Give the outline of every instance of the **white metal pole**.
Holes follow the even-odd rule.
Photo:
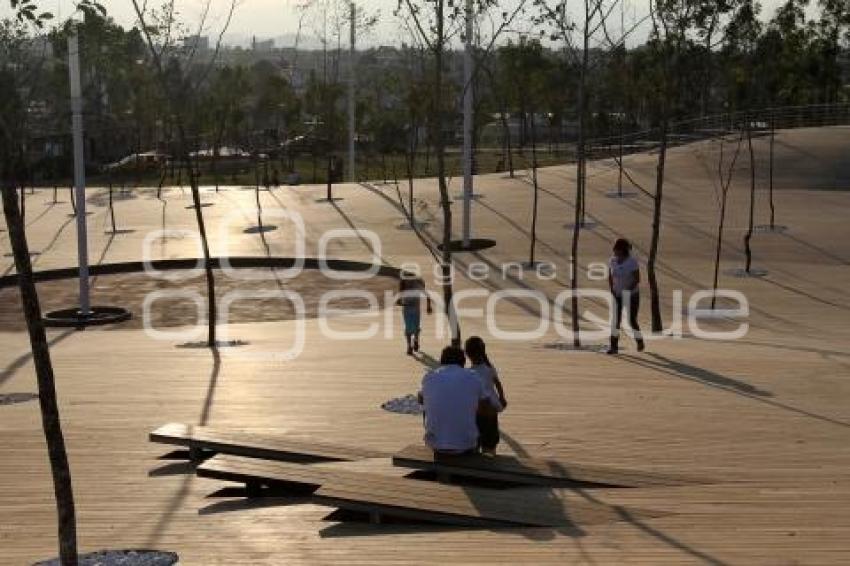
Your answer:
[[[463,247],[469,247],[471,230],[471,201],[473,193],[473,177],[472,173],[473,163],[472,149],[474,121],[473,114],[474,110],[473,83],[474,64],[473,59],[473,0],[466,0],[465,7],[465,33],[464,66],[463,130]]]
[[[355,91],[356,87],[355,64],[356,32],[356,7],[353,1],[350,4],[350,40],[348,88],[348,128],[349,132],[348,155],[348,176],[350,181],[354,181],[356,177],[355,144],[356,128],[356,116]]]
[[[73,33],[68,37],[69,77],[71,96],[72,124],[74,160],[74,176],[76,199],[78,252],[79,272],[79,293],[80,311],[83,316],[90,315],[89,278],[89,273],[87,239],[87,225],[85,189],[84,150],[81,82],[80,77],[79,49],[77,31],[75,27]]]

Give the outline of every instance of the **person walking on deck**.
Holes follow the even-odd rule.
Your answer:
[[[421,305],[423,297],[425,298],[427,313],[432,314],[432,304],[431,299],[426,290],[424,282],[421,278],[402,274],[400,281],[398,303],[402,308],[406,349],[408,356],[420,350],[421,316]]]
[[[622,238],[616,240],[613,247],[613,255],[609,261],[609,286],[614,302],[614,311],[612,315],[610,345],[607,354],[617,354],[619,349],[619,336],[623,309],[628,308],[630,326],[636,341],[638,351],[643,351],[645,346],[638,321],[638,317],[640,302],[639,288],[640,282],[640,271],[638,262],[631,254],[632,244],[626,239]]]

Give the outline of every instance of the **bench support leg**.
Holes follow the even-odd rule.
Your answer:
[[[249,482],[245,483],[247,495],[250,498],[256,498],[262,496],[262,484],[255,482]]]

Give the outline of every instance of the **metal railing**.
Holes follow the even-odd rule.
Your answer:
[[[718,114],[673,122],[668,127],[667,143],[669,147],[710,139],[739,132],[748,125],[753,131],[760,132],[781,129],[843,125],[850,125],[850,103],[838,103],[765,108]],[[661,132],[659,127],[640,131],[595,138],[588,140],[586,151],[589,158],[594,159],[609,157],[620,152],[620,146],[624,155],[657,149],[661,140]]]

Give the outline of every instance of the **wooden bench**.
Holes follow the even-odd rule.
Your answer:
[[[371,522],[380,522],[384,516],[465,526],[498,527],[519,526],[552,527],[611,522],[624,519],[624,510],[574,497],[565,499],[548,489],[496,490],[474,487],[464,487],[367,472],[283,462],[274,462],[228,455],[217,455],[196,468],[200,477],[244,483],[252,495],[262,494],[262,486],[288,489],[293,488],[299,493],[312,492],[311,499],[315,503],[369,514]],[[646,517],[654,514],[629,509],[628,515]]]
[[[411,445],[392,457],[393,465],[414,469],[433,471],[442,479],[449,480],[451,476],[480,478],[528,485],[569,487],[578,484],[590,484],[601,487],[642,487],[688,485],[708,482],[691,478],[609,467],[580,465],[559,461],[499,455],[493,457],[478,455],[435,455],[431,449],[421,445]]]
[[[388,456],[387,454],[371,450],[291,438],[284,435],[261,434],[235,430],[225,430],[209,427],[188,425],[179,423],[169,423],[149,433],[150,442],[187,447],[192,460],[198,461],[214,453],[231,454],[263,459],[300,462],[350,461],[368,458]]]

